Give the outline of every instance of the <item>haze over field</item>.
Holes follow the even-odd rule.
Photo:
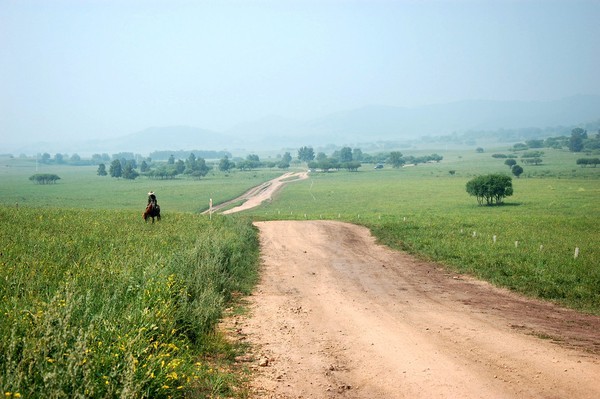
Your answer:
[[[50,142],[67,151],[77,151],[73,143],[94,141],[101,152],[104,140],[118,142],[121,138],[153,127],[186,126],[219,138],[213,146],[244,145],[261,132],[265,143],[274,142],[269,135],[312,138],[324,135],[377,135],[381,137],[446,133],[453,129],[518,127],[584,123],[600,118],[600,80],[599,1],[470,0],[422,1],[267,0],[245,1],[40,0],[0,1],[0,153],[36,147],[31,143]],[[158,148],[185,146],[167,138]],[[374,121],[384,121],[369,131]]]

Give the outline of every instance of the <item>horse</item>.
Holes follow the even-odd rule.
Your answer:
[[[159,222],[161,220],[160,211],[160,206],[157,204],[149,203],[142,215],[143,219],[147,222],[148,217],[152,217],[152,223],[154,223],[155,216]]]

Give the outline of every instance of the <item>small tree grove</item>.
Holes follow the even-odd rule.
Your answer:
[[[58,175],[54,174],[36,174],[29,177],[29,180],[32,181],[37,184],[53,184],[57,181],[61,179]]]
[[[489,174],[475,177],[466,183],[466,191],[471,195],[476,197],[479,204],[482,205],[498,205],[502,203],[504,198],[513,194],[512,179],[511,177],[503,174]]]

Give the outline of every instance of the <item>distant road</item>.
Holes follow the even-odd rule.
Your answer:
[[[270,200],[275,193],[285,184],[291,182],[301,180],[308,178],[308,172],[289,172],[253,188],[242,195],[232,200],[231,200],[212,207],[212,212],[219,212],[219,210],[227,207],[237,202],[244,201],[242,205],[223,211],[222,214],[229,214],[239,212],[256,207],[257,207],[265,201]],[[209,210],[203,212],[204,215],[211,211]]]

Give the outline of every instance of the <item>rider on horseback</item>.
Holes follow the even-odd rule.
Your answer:
[[[157,203],[157,199],[155,193],[152,191],[151,190],[148,194],[148,208],[152,209],[158,205]]]
[[[155,216],[159,222],[161,218],[160,213],[160,207],[157,202],[156,195],[152,191],[148,193],[148,204],[145,210],[142,214],[143,219],[147,222],[148,217],[152,217],[153,224]]]

